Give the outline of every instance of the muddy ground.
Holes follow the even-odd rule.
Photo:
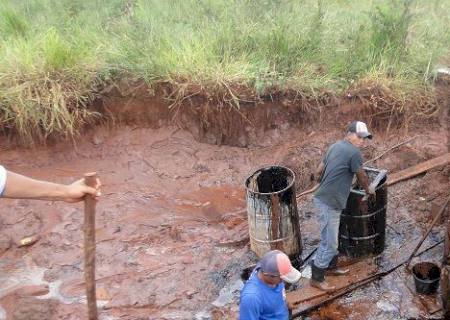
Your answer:
[[[241,270],[256,260],[249,249],[245,207],[244,178],[262,166],[277,163],[291,168],[297,173],[297,190],[303,190],[311,186],[310,173],[329,144],[342,137],[342,129],[351,115],[344,118],[336,117],[333,123],[300,125],[296,122],[267,126],[256,135],[243,136],[238,146],[216,145],[228,141],[233,137],[219,137],[213,132],[203,140],[198,130],[186,130],[174,125],[146,126],[141,123],[113,127],[99,126],[87,132],[74,143],[56,143],[31,149],[13,146],[4,138],[1,144],[0,163],[9,169],[37,178],[67,183],[82,176],[84,172],[97,171],[103,181],[103,195],[97,207],[97,291],[100,319],[236,319]],[[41,319],[86,319],[86,306],[83,275],[83,206],[79,204],[2,199],[0,221],[0,319],[28,320]],[[397,254],[408,256],[449,190],[449,167],[445,166],[389,188],[387,246],[383,260],[388,265]],[[346,296],[310,315],[309,319],[405,319],[424,317],[432,313],[437,297],[422,297],[415,294],[412,277],[400,269],[387,277]],[[392,130],[387,134],[380,129],[375,132],[375,138],[363,152],[367,160],[401,141],[417,135],[416,139],[378,160],[373,166],[394,172],[447,152],[448,148],[448,128],[440,121],[413,127],[405,134],[405,130]],[[304,256],[318,244],[318,227],[309,195],[298,202],[304,248]],[[443,249],[442,243],[415,260],[441,261]],[[422,247],[427,247],[443,238],[443,224],[439,224]],[[41,240],[29,247],[17,248],[20,238],[38,234]]]

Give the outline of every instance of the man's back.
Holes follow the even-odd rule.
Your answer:
[[[318,191],[315,193],[315,197],[329,206],[338,210],[341,210],[345,208],[347,199],[349,194],[354,173],[358,171],[362,165],[362,160],[361,151],[346,140],[340,140],[332,145],[328,150],[323,160],[324,170]]]

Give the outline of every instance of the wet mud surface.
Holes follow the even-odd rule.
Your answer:
[[[290,129],[284,132],[269,132],[261,144],[242,148],[199,143],[186,131],[171,126],[158,129],[124,127],[116,129],[99,128],[77,141],[76,146],[61,143],[32,150],[8,147],[2,142],[0,162],[9,169],[37,178],[66,183],[81,177],[84,172],[97,171],[103,182],[103,196],[97,206],[96,231],[97,246],[96,255],[97,295],[100,319],[237,319],[238,292],[241,286],[240,272],[256,260],[249,248],[244,179],[263,165],[281,164],[293,169],[297,176],[297,190],[303,190],[312,186],[311,173],[328,145],[342,136],[337,128],[324,132]],[[2,199],[0,219],[0,319],[14,320],[55,319],[73,320],[86,318],[86,304],[83,273],[83,204],[71,204]],[[447,166],[389,188],[385,253],[377,260],[380,266],[393,264],[399,255],[408,256],[432,219],[448,190],[449,170]],[[436,305],[436,296],[419,297],[415,292],[412,276],[401,268],[388,276],[348,295],[310,315],[308,319],[407,319],[429,314]],[[426,128],[416,140],[380,159],[371,166],[397,171],[408,161],[413,164],[447,152],[447,141],[442,139],[443,129]],[[318,244],[318,227],[310,195],[298,202],[304,257]],[[377,137],[364,152],[367,160],[405,138],[392,133],[392,136]],[[413,261],[442,261],[442,243]],[[422,248],[441,240],[444,232],[442,224],[433,230]],[[39,240],[31,246],[18,247],[20,239],[39,234]]]

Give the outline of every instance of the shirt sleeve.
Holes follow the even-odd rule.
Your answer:
[[[7,177],[6,169],[2,166],[0,164],[0,196],[2,196],[6,183],[6,175]]]
[[[362,166],[363,165],[363,161],[362,156],[360,151],[354,153],[350,160],[350,170],[352,173],[356,173]]]
[[[261,309],[261,305],[259,300],[257,296],[253,295],[248,295],[248,294],[241,297],[240,305],[239,320],[258,320],[260,319]]]

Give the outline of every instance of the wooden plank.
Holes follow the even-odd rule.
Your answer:
[[[450,162],[450,153],[448,153],[421,163],[403,170],[392,174],[392,175],[388,176],[387,185],[392,185],[396,183],[413,177],[417,175],[439,166],[444,165]],[[299,194],[295,197],[299,198],[305,195],[312,193],[318,189],[319,183],[313,187]]]
[[[363,260],[347,266],[350,270],[349,274],[344,276],[327,276],[327,282],[331,285],[336,286],[336,291],[337,291],[363,279],[371,275],[376,273],[377,269],[376,265],[372,262],[372,258],[367,258]],[[319,298],[323,298],[325,296],[332,296],[334,292],[325,292],[310,286],[309,279],[303,278],[300,281],[300,289],[286,293],[286,299],[288,304],[291,309],[303,309],[311,304],[315,304]]]
[[[436,167],[448,164],[450,161],[450,152],[445,154],[438,157],[418,164],[401,171],[393,174],[388,177],[387,186],[392,185],[396,183],[413,177]]]

